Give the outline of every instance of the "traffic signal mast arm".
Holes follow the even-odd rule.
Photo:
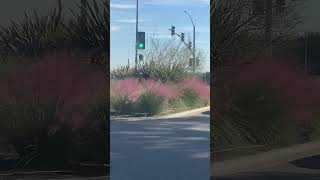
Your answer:
[[[193,54],[193,52],[191,48],[190,48],[188,44],[184,41],[182,41],[188,48]],[[176,33],[173,34],[176,35],[181,39],[181,35]],[[172,30],[170,29],[169,29],[170,31]]]

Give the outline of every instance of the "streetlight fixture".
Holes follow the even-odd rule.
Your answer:
[[[195,26],[192,18],[190,14],[186,11],[183,12],[186,13],[189,17],[192,23],[193,27],[193,74],[195,74],[195,64],[196,59],[195,55],[196,57],[195,52]]]

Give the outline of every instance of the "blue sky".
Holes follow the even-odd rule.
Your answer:
[[[186,41],[187,39],[192,36],[193,31],[192,24],[188,16],[184,12],[185,9],[190,13],[194,21],[196,28],[196,47],[204,51],[206,65],[204,70],[209,70],[210,34],[210,0],[139,0],[139,31],[146,31],[146,40],[154,35],[161,40],[168,40],[172,38],[168,29],[174,24],[176,27],[176,33],[185,32]],[[111,36],[111,69],[122,64],[127,64],[128,59],[130,59],[130,63],[134,63],[135,24],[136,0],[110,0],[111,14],[111,24],[110,22],[111,30],[110,38]],[[146,43],[146,48],[149,46]]]

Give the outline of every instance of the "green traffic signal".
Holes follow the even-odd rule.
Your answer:
[[[138,35],[137,39],[138,38],[137,40],[138,42],[137,48],[140,49],[145,49],[145,32],[138,32],[137,36]]]
[[[140,43],[138,47],[140,48],[138,49],[140,49],[144,48],[144,44]]]

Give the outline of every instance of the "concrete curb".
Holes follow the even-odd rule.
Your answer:
[[[210,106],[208,106],[206,107],[200,108],[187,111],[177,113],[169,115],[160,116],[146,117],[121,117],[117,118],[115,117],[111,117],[111,120],[128,121],[135,121],[152,120],[158,120],[165,119],[178,118],[191,116],[195,115],[208,111],[210,111]]]
[[[93,177],[77,178],[60,178],[56,179],[44,178],[46,179],[42,178],[41,179],[33,178],[28,179],[26,178],[19,178],[16,180],[108,180],[111,178],[107,176],[102,176],[104,177]]]
[[[195,109],[188,111],[186,111],[182,112],[169,115],[165,115],[158,118],[177,118],[182,117],[195,115],[201,113],[208,111],[210,111],[210,106],[206,106],[208,107],[198,108],[200,109]]]
[[[237,158],[229,160],[213,163],[212,168],[212,175],[217,176],[230,175],[244,172],[255,171],[263,171],[281,164],[290,162],[294,160],[319,154],[320,150],[320,142],[312,142],[279,149],[273,150],[255,155],[251,155]]]

